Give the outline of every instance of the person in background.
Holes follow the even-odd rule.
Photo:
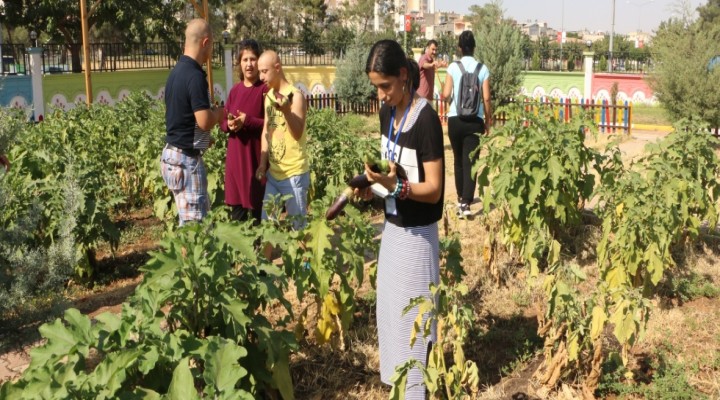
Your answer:
[[[418,313],[417,306],[403,316],[403,310],[411,299],[422,296],[431,298],[429,285],[439,283],[439,244],[438,221],[442,218],[444,197],[444,153],[442,128],[438,115],[425,98],[418,95],[415,89],[419,83],[419,69],[414,60],[408,59],[399,44],[392,40],[381,40],[372,46],[366,64],[366,72],[371,82],[376,88],[383,105],[379,113],[381,134],[381,150],[383,158],[390,160],[390,172],[386,175],[373,172],[367,164],[364,171],[373,185],[369,188],[355,193],[363,199],[370,199],[373,193],[385,199],[385,222],[383,228],[377,267],[377,319],[381,381],[389,384],[397,366],[412,358],[425,364],[430,347],[436,340],[436,324],[432,324],[430,336],[423,339],[419,337],[412,348],[409,343],[414,322]],[[408,375],[405,400],[424,400],[426,390],[420,370],[412,369]],[[402,166],[405,174],[397,174],[398,166]],[[426,314],[421,325],[425,325]]]
[[[211,107],[206,74],[202,68],[202,64],[209,60],[212,54],[212,34],[208,23],[202,19],[193,19],[188,23],[185,33],[184,53],[180,58],[168,77],[165,88],[166,120],[166,144],[161,155],[161,170],[164,181],[173,194],[179,215],[179,221],[181,226],[190,221],[198,221],[205,217],[209,210],[209,201],[207,189],[207,173],[201,154],[211,146],[212,139],[209,130],[226,118],[224,107],[217,108]]]
[[[257,179],[267,178],[264,200],[266,202],[276,195],[293,195],[284,203],[289,217],[296,217],[293,223],[295,229],[304,228],[304,217],[307,211],[307,199],[310,183],[309,162],[307,150],[307,136],[305,129],[307,106],[303,93],[286,80],[281,62],[276,52],[269,50],[262,53],[258,62],[260,79],[270,88],[265,98],[265,121],[261,139],[261,160],[255,175]],[[263,205],[262,219],[268,218],[266,205]]]
[[[255,224],[260,222],[265,185],[262,180],[253,179],[260,163],[261,138],[264,122],[263,100],[268,88],[259,78],[258,59],[260,55],[260,49],[257,41],[249,39],[241,42],[237,62],[240,81],[230,91],[225,107],[228,118],[220,123],[221,129],[229,134],[226,160],[225,183],[225,203],[232,208],[231,215],[232,220],[242,221],[253,218]]]
[[[441,60],[436,59],[438,44],[436,41],[431,39],[427,43],[425,51],[421,56],[418,62],[420,69],[420,82],[417,91],[420,96],[426,98],[431,104],[434,99],[434,90],[435,76],[438,68],[446,66],[448,65]]]
[[[466,71],[474,71],[479,62],[473,56],[476,45],[472,31],[463,31],[459,37],[458,42],[458,48],[462,58],[458,61],[451,63],[448,68],[442,94],[445,99],[452,98],[448,111],[448,132],[454,158],[454,167],[455,185],[458,201],[458,209],[457,213],[460,218],[465,218],[472,215],[470,205],[473,201],[476,184],[476,180],[471,171],[473,164],[479,156],[477,152],[472,159],[470,155],[479,145],[479,135],[487,133],[492,125],[492,111],[490,99],[491,97],[489,73],[487,66],[483,65],[478,74],[478,78],[482,84],[483,101],[479,108],[477,118],[470,121],[458,118],[456,102],[458,97],[453,95],[459,93],[462,73],[457,63],[461,63]]]

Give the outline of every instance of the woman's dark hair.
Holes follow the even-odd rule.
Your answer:
[[[261,53],[259,43],[253,39],[245,39],[240,42],[238,46],[238,54],[237,58],[238,64],[241,59],[242,55],[245,50],[251,51],[255,56],[259,58]]]
[[[412,91],[419,86],[419,67],[416,61],[406,57],[405,53],[399,43],[393,40],[387,39],[376,42],[372,47],[368,56],[365,70],[366,74],[374,72],[387,76],[399,77],[401,68],[407,68],[408,80],[411,84],[410,91]]]
[[[460,35],[458,41],[458,46],[463,56],[473,56],[476,44],[472,31],[463,31]]]

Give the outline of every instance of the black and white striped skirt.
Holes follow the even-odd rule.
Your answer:
[[[419,331],[414,347],[410,347],[411,332],[417,313],[417,307],[403,316],[403,311],[411,299],[421,296],[430,297],[429,284],[439,282],[439,247],[438,224],[407,228],[400,227],[386,221],[383,230],[378,261],[377,284],[377,321],[379,341],[381,380],[388,385],[396,367],[413,358],[426,363],[428,346],[436,341],[436,327],[433,323],[430,337],[422,338],[423,332]],[[406,399],[424,399],[425,389],[420,371],[413,369],[408,377]]]

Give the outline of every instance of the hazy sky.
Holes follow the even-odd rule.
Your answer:
[[[609,32],[612,24],[612,8],[613,0],[502,0],[505,15],[521,22],[528,20],[541,22],[546,21],[549,26],[559,30],[564,25],[565,31],[576,31],[586,29],[593,31],[603,30]],[[681,3],[688,3],[693,11],[700,5],[707,4],[708,0],[615,0],[615,33],[626,33],[640,29],[646,32],[650,32],[656,29],[661,21],[669,19]],[[435,0],[437,11],[455,11],[459,13],[466,14],[471,5],[481,5],[491,2],[483,0]]]

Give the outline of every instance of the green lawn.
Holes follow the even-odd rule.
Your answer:
[[[660,106],[638,105],[633,107],[632,122],[636,124],[663,125],[671,125],[671,122],[664,108]]]

